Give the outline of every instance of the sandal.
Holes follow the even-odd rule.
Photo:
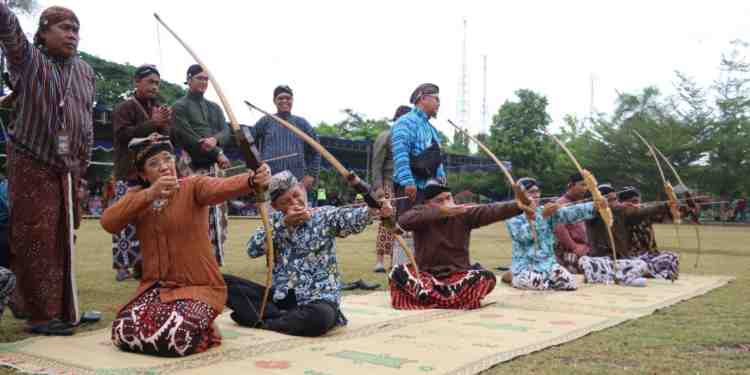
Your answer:
[[[62,336],[70,336],[74,334],[73,326],[69,323],[57,319],[53,319],[48,322],[35,325],[30,327],[29,332],[33,334],[47,335]]]

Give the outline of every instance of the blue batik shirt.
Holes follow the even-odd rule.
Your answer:
[[[427,114],[420,109],[415,107],[408,113],[400,117],[392,128],[391,135],[391,146],[394,165],[394,170],[393,181],[404,187],[411,185],[415,185],[418,189],[423,189],[428,179],[418,179],[412,174],[410,161],[412,157],[417,156],[432,145],[433,141],[440,145],[441,143],[441,138],[437,130],[429,123]],[[440,177],[445,178],[445,172],[441,163],[438,169],[435,177]]]
[[[527,217],[523,214],[514,217],[506,221],[506,226],[512,240],[512,265],[511,269],[514,276],[522,272],[531,270],[548,276],[553,266],[557,264],[556,256],[554,250],[556,238],[554,234],[555,224],[570,224],[594,218],[595,212],[593,203],[588,203],[572,205],[561,208],[553,215],[547,218],[543,218],[542,207],[537,207],[535,218],[538,246],[535,246]]]
[[[336,254],[335,238],[362,232],[372,221],[367,207],[351,208],[338,208],[330,206],[324,206],[314,210],[309,220],[290,231],[283,221],[283,214],[278,211],[273,213],[271,217],[273,229],[273,245],[278,255],[273,270],[272,289],[274,302],[285,299],[290,289],[294,290],[297,303],[303,305],[319,300],[325,300],[340,305],[340,277]],[[264,256],[266,249],[264,228],[259,228],[250,238],[247,243],[247,253],[252,258]],[[336,325],[346,325],[347,321],[339,309]]]

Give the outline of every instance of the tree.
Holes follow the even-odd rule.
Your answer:
[[[96,96],[97,104],[110,108],[123,100],[133,93],[133,85],[132,78],[135,71],[136,67],[129,64],[121,64],[105,60],[85,52],[80,52],[81,58],[89,64],[93,68],[96,75]],[[160,101],[168,105],[173,104],[176,100],[185,95],[186,91],[181,86],[162,80],[160,90]]]
[[[711,166],[706,176],[710,185],[714,186],[714,191],[731,194],[741,189],[747,190],[750,186],[747,176],[750,171],[750,121],[747,116],[750,109],[750,62],[746,54],[749,43],[740,40],[731,41],[733,49],[727,54],[723,54],[720,66],[722,77],[715,82],[717,116],[716,121],[710,123],[708,133],[711,143],[708,153],[708,159]]]
[[[511,161],[513,166],[513,174],[516,178],[524,176],[544,177],[553,170],[557,155],[557,151],[544,134],[551,121],[546,109],[548,102],[546,97],[530,90],[522,89],[515,92],[518,101],[507,100],[500,108],[497,114],[493,118],[488,139],[489,147],[498,158]]]
[[[37,9],[39,4],[37,0],[9,0],[7,3],[8,7],[16,11],[21,11],[30,14],[36,9]]]
[[[320,135],[331,136],[354,140],[368,140],[372,141],[383,131],[389,129],[389,122],[387,118],[377,119],[370,119],[359,113],[347,108],[341,111],[347,115],[347,118],[337,123],[333,124],[322,122],[316,126],[316,132]]]
[[[466,155],[470,155],[469,144],[468,146],[469,139],[463,132],[456,130],[453,136],[453,142],[448,145],[446,151],[453,154]]]

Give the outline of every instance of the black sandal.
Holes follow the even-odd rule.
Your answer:
[[[30,328],[30,333],[35,334],[47,335],[60,336],[70,336],[74,334],[73,326],[69,323],[56,319],[54,319],[46,323],[35,325]]]

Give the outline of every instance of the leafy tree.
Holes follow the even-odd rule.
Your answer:
[[[96,76],[96,81],[97,103],[106,107],[111,108],[129,96],[133,94],[133,85],[132,78],[135,71],[136,67],[129,64],[121,64],[105,60],[85,52],[81,52],[81,58],[94,68]],[[176,100],[185,95],[186,91],[180,86],[166,81],[162,81],[160,91],[160,100],[167,105],[173,104]]]
[[[750,61],[746,55],[749,43],[739,40],[731,42],[733,48],[730,52],[722,56],[720,67],[723,76],[715,82],[717,117],[715,121],[709,124],[708,131],[711,142],[711,146],[708,151],[708,157],[711,167],[707,172],[706,176],[716,192],[733,194],[737,190],[750,188],[750,184],[747,177],[750,172],[750,120],[748,116],[750,108]]]
[[[341,111],[347,115],[345,119],[335,124],[331,124],[324,122],[320,123],[316,128],[316,132],[320,135],[333,136],[353,140],[368,140],[372,141],[383,131],[389,129],[389,122],[387,118],[377,119],[373,119],[367,118],[363,115],[351,109],[345,109]]]
[[[37,0],[10,0],[6,2],[10,9],[12,9],[16,11],[20,11],[25,13],[30,14],[36,9],[37,9],[39,4]]]
[[[513,173],[514,177],[531,176],[544,178],[554,167],[558,152],[545,134],[551,121],[546,109],[548,102],[546,97],[530,90],[522,89],[515,92],[518,101],[507,100],[500,108],[497,114],[493,118],[488,139],[489,147],[498,158],[511,161],[513,166]]]

